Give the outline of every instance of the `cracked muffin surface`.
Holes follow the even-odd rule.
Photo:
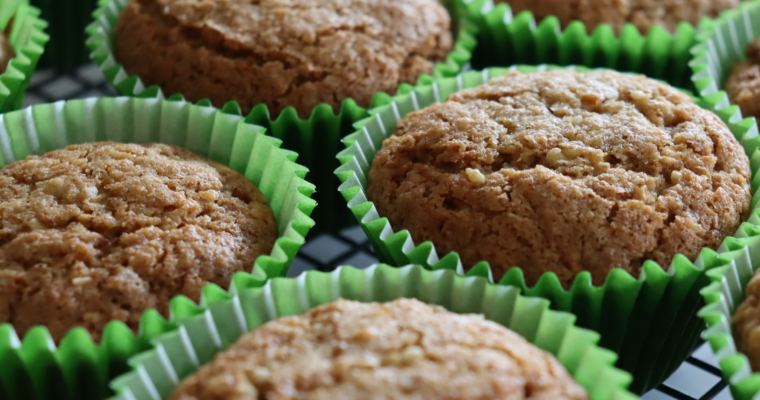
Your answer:
[[[633,23],[641,32],[646,33],[654,26],[659,25],[674,34],[679,23],[683,21],[696,26],[702,17],[716,18],[722,11],[739,6],[741,0],[497,0],[497,2],[505,2],[509,4],[515,14],[524,11],[531,11],[539,20],[552,15],[557,17],[564,28],[574,20],[579,20],[585,23],[590,34],[600,24],[610,24],[614,31],[619,34],[626,23]]]
[[[610,270],[620,267],[637,277],[645,260],[654,260],[666,269],[676,254],[681,253],[693,261],[703,247],[717,248],[725,237],[734,233],[749,209],[751,197],[749,159],[726,125],[714,114],[695,105],[688,96],[671,87],[646,78],[614,72],[594,73],[556,71],[526,74],[514,73],[491,80],[488,84],[454,93],[443,103],[435,104],[402,118],[373,161],[368,180],[368,197],[396,231],[408,228],[415,243],[432,240],[441,256],[453,251],[459,253],[466,268],[482,260],[489,261],[497,281],[512,267],[521,267],[530,286],[547,270],[556,273],[565,287],[569,287],[578,273],[589,270],[594,284],[602,284]]]
[[[475,315],[460,315],[414,300],[401,299],[388,303],[363,303],[341,300],[316,308],[301,316],[286,317],[266,324],[245,335],[211,362],[182,382],[169,398],[173,400],[302,399],[358,399],[369,398],[418,399],[587,399],[584,389],[574,382],[565,369],[551,354],[539,349],[505,327]]]
[[[182,294],[198,302],[202,287],[209,282],[226,288],[235,272],[251,269],[257,256],[270,253],[278,234],[274,217],[266,199],[254,184],[236,171],[175,146],[157,144],[143,145],[101,142],[72,146],[12,163],[0,170],[0,323],[12,323],[20,337],[37,324],[47,326],[54,340],[59,341],[69,329],[82,325],[98,342],[107,321],[120,320],[136,332],[142,312],[154,307],[167,318],[170,298]]]
[[[166,93],[181,93],[191,102],[207,97],[218,107],[231,100],[237,100],[246,114],[258,103],[265,103],[275,115],[288,106],[294,106],[301,117],[307,117],[320,102],[330,104],[337,112],[343,99],[352,98],[361,106],[368,107],[375,92],[394,92],[400,83],[414,83],[420,74],[432,72],[435,62],[443,61],[452,48],[451,19],[445,8],[436,0],[202,0],[131,0],[120,16],[116,29],[116,57],[128,73],[138,75],[146,85],[158,84]]]
[[[760,118],[760,38],[750,44],[746,51],[746,61],[742,63],[738,63],[732,66],[732,69],[725,86],[726,91],[732,104],[739,105],[744,117],[751,117]]]

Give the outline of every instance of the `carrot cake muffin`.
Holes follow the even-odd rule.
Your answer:
[[[746,51],[746,61],[742,63],[738,63],[733,66],[731,73],[725,86],[726,91],[732,104],[738,104],[744,117],[751,117],[760,118],[760,38],[750,44]]]
[[[717,17],[721,11],[739,6],[740,0],[497,0],[497,2],[505,2],[509,4],[515,14],[524,11],[531,11],[539,20],[552,15],[557,16],[563,27],[567,25],[574,20],[579,20],[585,23],[589,31],[593,31],[598,25],[605,23],[610,24],[618,34],[626,23],[632,23],[643,33],[647,33],[652,26],[659,25],[674,33],[678,24],[683,21],[696,26],[702,17]]]
[[[726,236],[734,233],[749,210],[751,196],[749,159],[726,125],[713,113],[696,106],[686,94],[648,78],[614,72],[594,73],[556,71],[528,74],[512,73],[475,88],[452,94],[445,103],[434,104],[399,121],[394,132],[373,160],[368,183],[368,197],[395,230],[409,229],[415,242],[433,241],[440,254],[457,251],[467,267],[485,259],[491,265],[496,281],[513,266],[522,267],[528,284],[534,284],[545,271],[555,272],[567,288],[581,271],[590,271],[594,284],[601,284],[613,268],[622,268],[637,277],[645,260],[653,260],[666,268],[678,252],[693,260],[703,247],[717,248]]]
[[[361,303],[343,300],[315,308],[305,315],[283,318],[269,323],[244,336],[210,363],[181,383],[169,400],[266,399],[371,399],[375,398],[412,399],[555,399],[560,400],[587,399],[584,389],[574,382],[564,368],[552,355],[537,348],[515,333],[498,324],[474,315],[460,315],[413,300],[403,299],[388,303]]]
[[[432,72],[434,63],[444,60],[452,47],[451,22],[448,12],[437,0],[241,0],[130,0],[116,27],[116,57],[129,74],[138,75],[146,85],[158,84],[167,94],[180,93],[193,102],[208,97],[217,108],[231,100],[238,101],[246,114],[255,105],[264,102],[275,115],[288,106],[294,106],[301,117],[307,117],[316,105],[327,102],[337,111],[343,99],[354,98],[360,106],[368,107],[375,92],[394,93],[399,83],[414,83],[420,74]]]
[[[36,325],[46,325],[57,342],[73,327],[84,326],[98,341],[107,322],[118,319],[137,331],[141,313],[152,307],[168,317],[170,298],[182,294],[198,302],[202,286],[212,282],[226,288],[235,272],[251,269],[257,256],[270,253],[278,234],[274,217],[265,197],[250,181],[235,171],[175,146],[104,143],[90,143],[66,148],[12,163],[0,170],[0,323],[12,323],[20,336]]]
[[[753,371],[760,371],[760,274],[755,273],[748,285],[746,291],[746,298],[737,309],[733,319],[733,334],[736,344],[737,350],[747,356],[750,362]]]

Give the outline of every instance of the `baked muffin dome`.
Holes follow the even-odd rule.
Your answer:
[[[131,0],[120,16],[116,29],[116,57],[128,73],[138,75],[146,85],[158,84],[167,94],[181,93],[191,102],[207,97],[218,107],[231,100],[237,100],[246,114],[258,103],[265,103],[275,115],[288,106],[294,106],[301,117],[307,117],[316,105],[327,102],[337,111],[343,99],[354,98],[360,106],[369,106],[372,96],[379,92],[394,93],[399,83],[414,83],[421,73],[431,73],[435,62],[444,60],[452,47],[451,20],[447,10],[436,0],[256,0]]]
[[[654,260],[666,268],[678,252],[693,260],[703,247],[717,248],[725,237],[735,232],[749,208],[751,196],[749,163],[743,149],[719,117],[695,105],[688,96],[671,87],[646,78],[613,72],[593,73],[556,71],[527,74],[514,73],[494,79],[490,83],[450,95],[447,101],[405,116],[374,158],[368,180],[368,197],[396,231],[408,228],[415,242],[433,241],[440,255],[456,250],[467,268],[482,260],[490,262],[496,281],[513,266],[522,267],[528,284],[533,285],[544,272],[553,271],[567,288],[581,271],[590,271],[594,284],[602,284],[612,268],[623,268],[637,277],[645,260]]]
[[[185,380],[170,396],[170,400],[196,400],[270,398],[285,399],[369,399],[373,398],[414,399],[501,399],[518,397],[528,399],[587,399],[585,391],[572,379],[552,355],[537,348],[515,333],[498,324],[473,315],[460,315],[413,300],[400,299],[393,302],[366,304],[343,300],[313,309],[305,315],[283,318],[269,323],[244,336],[210,363]]]
[[[182,294],[198,302],[202,287],[210,282],[227,288],[233,273],[251,269],[257,256],[270,253],[278,234],[274,217],[266,199],[250,181],[235,171],[175,146],[122,144],[102,142],[72,146],[12,163],[0,170],[0,323],[11,322],[20,336],[36,325],[46,325],[57,342],[73,327],[84,326],[98,341],[106,322],[118,319],[137,331],[141,313],[153,307],[168,317],[170,298]]]
[[[524,11],[531,11],[539,20],[551,15],[557,16],[563,26],[567,26],[574,20],[580,20],[586,24],[588,30],[592,31],[601,24],[605,23],[610,24],[616,33],[620,33],[625,23],[632,23],[643,33],[647,33],[653,26],[658,25],[662,26],[671,32],[675,32],[678,25],[682,21],[697,25],[702,17],[717,17],[721,11],[739,6],[740,0],[497,0],[497,2],[505,2],[509,4],[515,14]]]

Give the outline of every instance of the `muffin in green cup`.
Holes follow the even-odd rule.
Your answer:
[[[445,106],[427,107],[463,89],[472,88],[513,71],[532,72],[564,68],[543,66],[535,67],[518,66],[508,69],[495,68],[465,73],[456,78],[441,79],[430,85],[420,85],[396,96],[390,104],[371,110],[372,117],[357,124],[358,131],[345,139],[347,149],[338,155],[343,165],[335,172],[344,183],[340,189],[352,211],[368,236],[381,261],[397,265],[416,263],[435,269],[452,269],[462,273],[494,277],[502,283],[519,287],[528,295],[549,298],[554,309],[573,312],[578,318],[579,325],[599,332],[602,336],[600,344],[620,354],[617,366],[633,373],[633,391],[642,393],[660,383],[675,370],[697,343],[702,323],[696,315],[700,299],[699,290],[709,282],[703,271],[723,262],[709,246],[719,247],[722,238],[689,250],[693,263],[686,256],[677,255],[665,260],[670,268],[661,267],[645,256],[640,265],[626,261],[624,269],[611,267],[617,264],[600,265],[601,270],[567,273],[543,263],[530,270],[510,267],[520,262],[492,265],[477,260],[527,253],[510,240],[495,241],[496,232],[519,236],[543,232],[550,237],[555,228],[552,221],[562,221],[566,208],[574,204],[586,204],[584,200],[567,200],[567,204],[557,203],[555,212],[545,212],[546,222],[537,217],[535,228],[519,209],[502,215],[498,212],[506,206],[531,205],[530,192],[540,197],[553,196],[552,188],[564,186],[573,179],[604,177],[606,172],[568,161],[575,158],[593,160],[596,155],[560,143],[555,150],[540,129],[524,139],[528,149],[551,150],[545,157],[503,153],[498,143],[487,140],[491,132],[500,138],[499,129],[507,128],[509,134],[521,137],[517,124],[521,121],[540,127],[543,122],[541,113],[550,109],[559,123],[590,124],[608,115],[601,111],[599,116],[581,113],[579,118],[561,101],[563,94],[552,97],[549,89],[539,95],[527,82],[514,83],[514,93],[525,93],[526,97],[501,95],[498,87],[485,87],[486,99],[471,99],[460,102],[461,110],[449,112]],[[430,152],[402,152],[420,161],[403,179],[382,178],[383,182],[396,182],[399,192],[396,202],[408,201],[408,206],[388,209],[389,200],[394,198],[393,189],[372,189],[374,162],[384,143],[431,144]],[[488,202],[501,193],[486,182],[488,164],[476,160],[491,149],[498,149],[501,153],[492,157],[498,165],[504,164],[497,173],[506,176],[514,170],[516,174],[549,173],[553,168],[575,168],[557,175],[556,181],[549,180],[545,190],[535,191],[516,179],[507,186],[512,191],[500,206]],[[690,104],[690,109],[719,130],[732,151],[753,154],[756,147],[753,137],[745,137],[747,122],[734,125],[732,117],[718,113],[723,120]],[[725,203],[736,207],[724,221],[724,237],[732,234],[750,208],[749,173],[758,167],[747,162],[746,156],[737,153],[736,159],[744,159],[737,178],[744,183],[734,187],[739,200]],[[601,226],[591,229],[579,225],[572,235],[558,240],[548,239],[536,246],[529,235],[519,241],[537,257],[553,253],[563,243],[607,231]],[[508,115],[502,115],[490,122],[476,118],[478,107],[484,107],[481,113],[497,112],[500,105],[486,106],[496,100],[515,110],[523,110],[527,119],[533,110],[539,113],[531,119],[512,120]],[[504,215],[526,218],[525,228],[478,230],[479,226],[500,220]],[[653,96],[648,99],[642,85],[642,89],[619,93],[620,100],[645,103],[658,100]],[[455,178],[450,182],[436,175],[438,170],[454,171],[446,164],[467,161],[467,173],[450,175]],[[482,204],[492,207],[484,220],[476,211],[467,227],[452,229],[459,220],[467,222],[469,208],[480,210]],[[620,203],[608,224],[620,229],[629,210]],[[686,171],[667,171],[667,187],[678,187]],[[448,130],[460,126],[472,125],[472,129],[460,129],[463,138],[453,142],[445,140]],[[623,155],[600,156],[598,165],[624,162]],[[555,98],[558,103],[541,107],[530,105],[544,95]],[[690,99],[670,88],[664,92],[674,101],[690,103]],[[601,81],[577,86],[593,97],[593,88],[606,87]],[[471,240],[471,245],[456,247],[437,238],[439,233],[456,242]],[[457,189],[472,186],[473,197],[459,196]],[[427,142],[424,135],[416,135],[422,126],[437,140]],[[618,232],[599,236],[610,244],[619,236]],[[422,199],[415,206],[416,189],[401,192],[402,188],[416,186]],[[431,112],[449,123],[439,123],[424,116]],[[483,151],[478,141],[465,136],[484,134]],[[585,247],[567,246],[568,254],[580,253]],[[663,220],[667,224],[680,225],[684,220],[674,215],[673,221]],[[385,157],[387,170],[392,171],[395,160]],[[451,219],[440,219],[434,214],[452,212]],[[534,179],[538,188],[545,184],[540,176]],[[475,92],[466,90],[454,97],[468,96]],[[562,93],[563,84],[557,83],[551,87]],[[454,251],[469,255],[466,262]],[[395,131],[400,133],[393,141],[387,140]],[[433,203],[437,197],[446,197],[441,204]],[[603,103],[602,107],[617,107],[616,103]],[[617,136],[597,135],[611,141]],[[400,155],[399,166],[408,166]],[[414,214],[431,216],[417,220]],[[622,166],[616,165],[608,171],[618,171]],[[428,168],[421,164],[434,159]],[[535,139],[535,146],[530,148],[530,138]],[[581,134],[575,134],[577,141],[583,140]],[[631,200],[639,204],[633,191]],[[422,232],[422,238],[416,237],[414,232]],[[556,117],[567,110],[571,114]],[[595,132],[590,128],[578,132]],[[494,233],[481,236],[481,231]],[[392,214],[383,214],[384,210],[391,210]],[[399,220],[402,226],[392,225]],[[571,69],[589,71],[579,67]],[[380,198],[384,205],[375,202]]]
[[[22,106],[28,86],[49,38],[45,31],[48,23],[40,18],[40,10],[30,5],[27,0],[12,0],[0,3],[0,30],[2,30],[2,41],[0,55],[0,105],[0,113],[16,110]]]
[[[403,307],[412,304],[420,311],[430,309],[419,302],[440,306],[459,314],[481,314],[487,319],[507,327],[539,348],[552,354],[593,399],[637,399],[623,388],[630,382],[630,375],[613,368],[615,355],[594,345],[598,334],[574,327],[572,315],[549,310],[547,300],[523,297],[516,288],[494,285],[479,277],[466,278],[449,271],[433,272],[414,265],[398,268],[378,264],[365,270],[343,267],[331,273],[311,271],[294,278],[275,278],[262,287],[249,287],[244,274],[229,293],[212,286],[207,287],[200,307],[181,297],[174,300],[176,309],[194,310],[194,316],[179,320],[180,329],[156,339],[154,348],[133,358],[134,370],[116,379],[113,385],[118,394],[112,399],[134,399],[168,398],[182,380],[210,361],[236,342],[243,335],[257,328],[267,330],[289,321],[301,321],[300,317],[281,319],[273,324],[278,318],[301,315],[316,307],[341,299],[363,302],[388,302],[402,298],[419,300],[404,300],[379,306],[384,308]],[[378,304],[363,305],[344,301],[314,310],[371,309]],[[345,319],[335,315],[337,324],[348,327],[362,322],[360,318]],[[545,376],[543,388],[551,387],[553,379]],[[265,371],[259,371],[251,376],[266,377]],[[405,320],[398,323],[407,325],[420,322]],[[423,340],[421,347],[433,343]],[[344,387],[352,386],[350,379]],[[419,329],[427,329],[423,323]],[[346,343],[348,352],[351,345]]]
[[[94,242],[104,255],[91,259],[77,259],[87,247],[74,241],[65,259],[76,263],[65,267],[76,276],[72,281],[74,288],[87,289],[90,282],[99,282],[99,265],[116,260],[116,247],[144,249],[125,258],[118,269],[130,276],[152,260],[158,262],[156,272],[164,271],[168,283],[184,268],[191,269],[192,260],[177,259],[174,255],[203,251],[198,260],[211,262],[223,260],[224,251],[235,251],[236,243],[230,243],[222,253],[203,250],[206,232],[202,226],[236,232],[228,217],[220,218],[218,206],[206,207],[205,201],[218,202],[230,219],[249,206],[254,215],[261,208],[245,200],[254,184],[268,204],[274,223],[274,245],[242,269],[251,273],[250,279],[260,285],[273,276],[284,276],[314,222],[309,216],[316,204],[310,197],[315,187],[303,179],[309,170],[295,163],[298,154],[279,148],[282,141],[265,135],[263,128],[245,122],[242,117],[181,101],[131,98],[93,98],[37,106],[4,115],[5,124],[0,131],[0,165],[6,165],[31,155],[44,153],[71,145],[105,141],[136,144],[161,143],[157,146],[121,146],[121,152],[133,151],[149,155],[156,151],[177,152],[177,157],[151,160],[129,155],[145,170],[144,183],[127,190],[128,182],[138,182],[115,165],[108,168],[109,186],[86,188],[77,195],[95,196],[122,194],[111,203],[115,222],[124,221],[124,215],[132,215],[143,221],[131,227],[124,226],[120,235],[113,236],[114,229],[97,232],[109,218],[94,217],[90,223],[84,214],[64,227],[75,229],[82,224],[93,224],[92,236],[99,233],[109,244]],[[4,398],[16,399],[39,398],[104,398],[108,393],[107,382],[127,368],[126,359],[149,346],[149,339],[173,327],[157,311],[151,310],[142,314],[139,323],[113,321],[106,324],[97,343],[83,327],[74,328],[63,334],[56,332],[55,342],[44,326],[25,327],[26,335],[20,339],[12,324],[0,325],[0,356],[5,360],[0,371],[1,390]],[[165,166],[177,172],[206,168],[212,164],[221,176],[238,176],[230,180],[229,193],[211,190],[195,193],[189,186],[173,195],[155,184],[182,185],[167,179],[158,171]],[[163,216],[203,205],[205,212],[183,224],[161,224],[158,228],[152,225],[164,220],[159,214],[149,218],[149,209],[172,197],[189,199],[164,209]],[[62,168],[53,168],[33,179],[42,181],[43,192],[62,198],[62,208],[70,210],[79,200],[66,206],[67,192],[75,193],[78,186],[54,188],[56,180],[47,175]],[[3,245],[3,256],[12,256],[25,237],[53,233],[46,225],[49,215],[30,224],[32,230]],[[150,251],[150,242],[187,228],[196,235],[164,247],[163,253]],[[125,204],[125,189],[140,198],[140,190],[154,187],[155,191],[141,196],[155,203],[134,206],[132,212]],[[185,184],[213,185],[214,177],[191,174],[184,178]],[[119,292],[115,281],[102,286],[118,301],[129,294]],[[49,155],[24,162],[51,166],[55,160]],[[97,148],[89,150],[92,171],[99,168],[102,161],[96,157]],[[3,285],[20,272],[4,269]],[[18,201],[0,205],[5,212],[19,207]],[[80,148],[70,147],[55,155],[80,152]],[[6,179],[3,185],[12,188],[17,178]],[[82,210],[98,206],[94,203],[85,201]],[[70,242],[74,236],[62,231],[63,239]],[[187,276],[186,284],[189,289],[196,281]],[[247,231],[257,235],[253,228],[237,223]],[[27,219],[24,213],[6,220]],[[91,322],[97,316],[87,314],[83,320]],[[44,267],[44,260],[27,274]],[[41,252],[57,244],[52,240]],[[212,160],[205,161],[186,150]],[[15,196],[6,190],[2,198]],[[164,286],[156,281],[156,291]],[[151,254],[164,256],[152,259]],[[52,204],[46,211],[54,212]]]
[[[758,222],[757,210],[753,210],[749,220],[738,230],[733,240],[727,240],[719,251],[726,261],[722,267],[707,272],[712,283],[701,291],[707,305],[698,312],[709,326],[702,336],[711,346],[725,378],[735,399],[753,399],[760,391],[760,374],[751,367],[749,356],[753,358],[752,321],[756,314],[753,305],[755,301],[753,278],[760,264],[757,255],[757,243],[758,231],[754,224]],[[735,117],[735,122],[745,125],[747,142],[757,141],[758,129],[754,117],[738,122],[745,111],[751,116],[756,115],[751,102],[753,91],[753,48],[760,35],[760,1],[748,1],[735,10],[725,12],[718,19],[702,21],[697,42],[692,50],[693,58],[690,64],[692,71],[691,78],[700,95],[704,97],[708,105]],[[757,165],[758,156],[756,152],[751,159],[752,165]],[[757,182],[753,181],[753,187],[757,188]],[[729,90],[731,95],[722,90]]]

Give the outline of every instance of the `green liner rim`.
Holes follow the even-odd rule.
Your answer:
[[[480,27],[478,38],[479,46],[473,54],[473,69],[481,69],[487,67],[522,65],[582,65],[587,67],[612,69],[617,71],[642,73],[652,78],[664,80],[677,87],[690,88],[688,63],[691,57],[689,51],[694,42],[697,30],[692,24],[681,22],[672,34],[663,27],[655,26],[644,35],[632,24],[626,24],[617,36],[609,24],[601,24],[589,33],[583,21],[574,21],[563,28],[557,16],[549,16],[538,22],[531,12],[525,11],[515,14],[505,2],[494,6],[490,0],[465,0],[468,4],[467,10],[479,10],[467,16]]]
[[[708,326],[701,337],[709,342],[724,378],[728,383],[733,398],[740,400],[750,400],[756,398],[760,392],[760,373],[752,371],[748,358],[738,351],[732,333],[732,317],[744,298],[748,282],[760,267],[760,255],[757,251],[760,231],[756,226],[760,221],[756,212],[747,223],[743,225],[733,241],[726,241],[719,250],[731,263],[706,272],[711,283],[700,291],[706,304],[698,313]],[[756,22],[760,16],[760,0],[743,2],[739,8],[722,13],[718,19],[706,19],[702,21],[696,43],[691,51],[693,58],[689,64],[692,70],[691,80],[701,96],[710,100],[714,107],[740,111],[738,105],[731,105],[727,94],[721,90],[734,63],[744,61],[746,46],[753,40],[760,37],[760,25]],[[753,163],[758,160],[753,156]]]
[[[16,110],[21,107],[33,73],[50,37],[45,32],[47,22],[39,18],[40,10],[28,4],[28,0],[10,0],[0,5],[0,28],[4,31],[11,19],[14,21],[10,34],[10,42],[17,55],[9,61],[5,72],[0,75],[0,113]]]
[[[541,348],[554,354],[580,384],[584,386],[594,400],[633,400],[639,398],[624,389],[631,381],[630,375],[613,367],[616,357],[614,353],[595,346],[600,336],[594,332],[574,326],[574,315],[549,310],[549,302],[543,299],[522,297],[517,288],[490,284],[483,278],[458,276],[452,271],[433,272],[416,265],[396,268],[385,265],[374,265],[364,270],[343,266],[330,273],[309,271],[296,278],[278,278],[271,280],[263,287],[238,286],[228,292],[212,285],[205,288],[202,304],[198,306],[182,296],[172,300],[173,306],[193,308],[197,315],[183,319],[174,319],[181,328],[153,340],[154,349],[137,355],[130,360],[132,371],[115,379],[111,384],[118,394],[110,400],[156,400],[167,397],[180,381],[247,332],[269,321],[285,316],[298,315],[316,306],[341,298],[370,302],[384,302],[403,297],[417,298],[428,303],[441,305],[458,313],[482,313],[488,318],[507,326]]]
[[[534,287],[527,287],[521,268],[512,268],[499,283],[519,287],[524,294],[551,299],[553,309],[572,312],[579,317],[578,325],[599,332],[602,336],[601,345],[621,355],[618,367],[633,373],[635,380],[631,390],[640,394],[656,386],[678,367],[698,341],[702,323],[696,315],[700,298],[698,290],[710,283],[703,271],[730,263],[723,255],[705,248],[693,264],[683,255],[676,256],[667,271],[652,261],[647,261],[638,279],[621,269],[612,270],[602,286],[592,286],[590,274],[586,271],[577,276],[570,290],[565,290],[554,273],[544,273]],[[558,69],[590,70],[584,67],[543,66],[517,66],[466,72],[454,78],[442,78],[429,85],[420,85],[394,97],[391,103],[369,110],[371,117],[356,123],[357,132],[343,139],[347,148],[337,155],[342,165],[334,172],[343,183],[339,189],[355,217],[370,240],[380,261],[393,265],[419,264],[431,270],[448,269],[462,275],[464,270],[459,256],[452,252],[440,258],[432,242],[416,243],[407,230],[395,231],[386,218],[381,218],[372,202],[367,199],[365,187],[371,161],[385,138],[392,133],[397,120],[410,112],[446,98],[449,94],[465,88],[474,87],[490,79],[515,70],[529,72]],[[750,155],[753,177],[757,178],[760,160],[758,132],[754,119],[743,119],[734,107],[716,111]],[[483,261],[473,266],[465,275],[485,277],[492,281],[492,273],[489,264]],[[760,196],[756,190],[760,183],[753,181],[755,193],[752,203],[753,215]],[[659,332],[669,327],[668,336],[655,331],[655,320],[662,320]],[[712,108],[714,104],[702,99],[696,99],[701,107]]]
[[[211,107],[203,107],[180,101],[118,97],[63,101],[35,106],[0,116],[0,167],[24,157],[64,147],[69,144],[108,140],[131,143],[164,143],[178,145],[231,167],[253,181],[269,201],[277,221],[279,233],[271,253],[257,258],[250,272],[245,274],[247,286],[260,286],[273,277],[284,276],[314,223],[310,215],[316,204],[310,197],[316,187],[304,179],[308,169],[296,163],[297,153],[280,148],[282,141],[265,134],[264,128],[246,123],[242,117],[223,113]],[[69,331],[56,349],[45,326],[33,327],[21,341],[10,323],[0,325],[0,393],[5,390],[11,399],[100,399],[106,396],[108,379],[126,368],[126,359],[149,345],[150,339],[175,327],[173,322],[167,322],[153,309],[142,314],[137,336],[119,320],[107,324],[100,344],[95,344],[84,328],[75,328]],[[187,315],[187,310],[171,309],[172,315],[177,318]]]

